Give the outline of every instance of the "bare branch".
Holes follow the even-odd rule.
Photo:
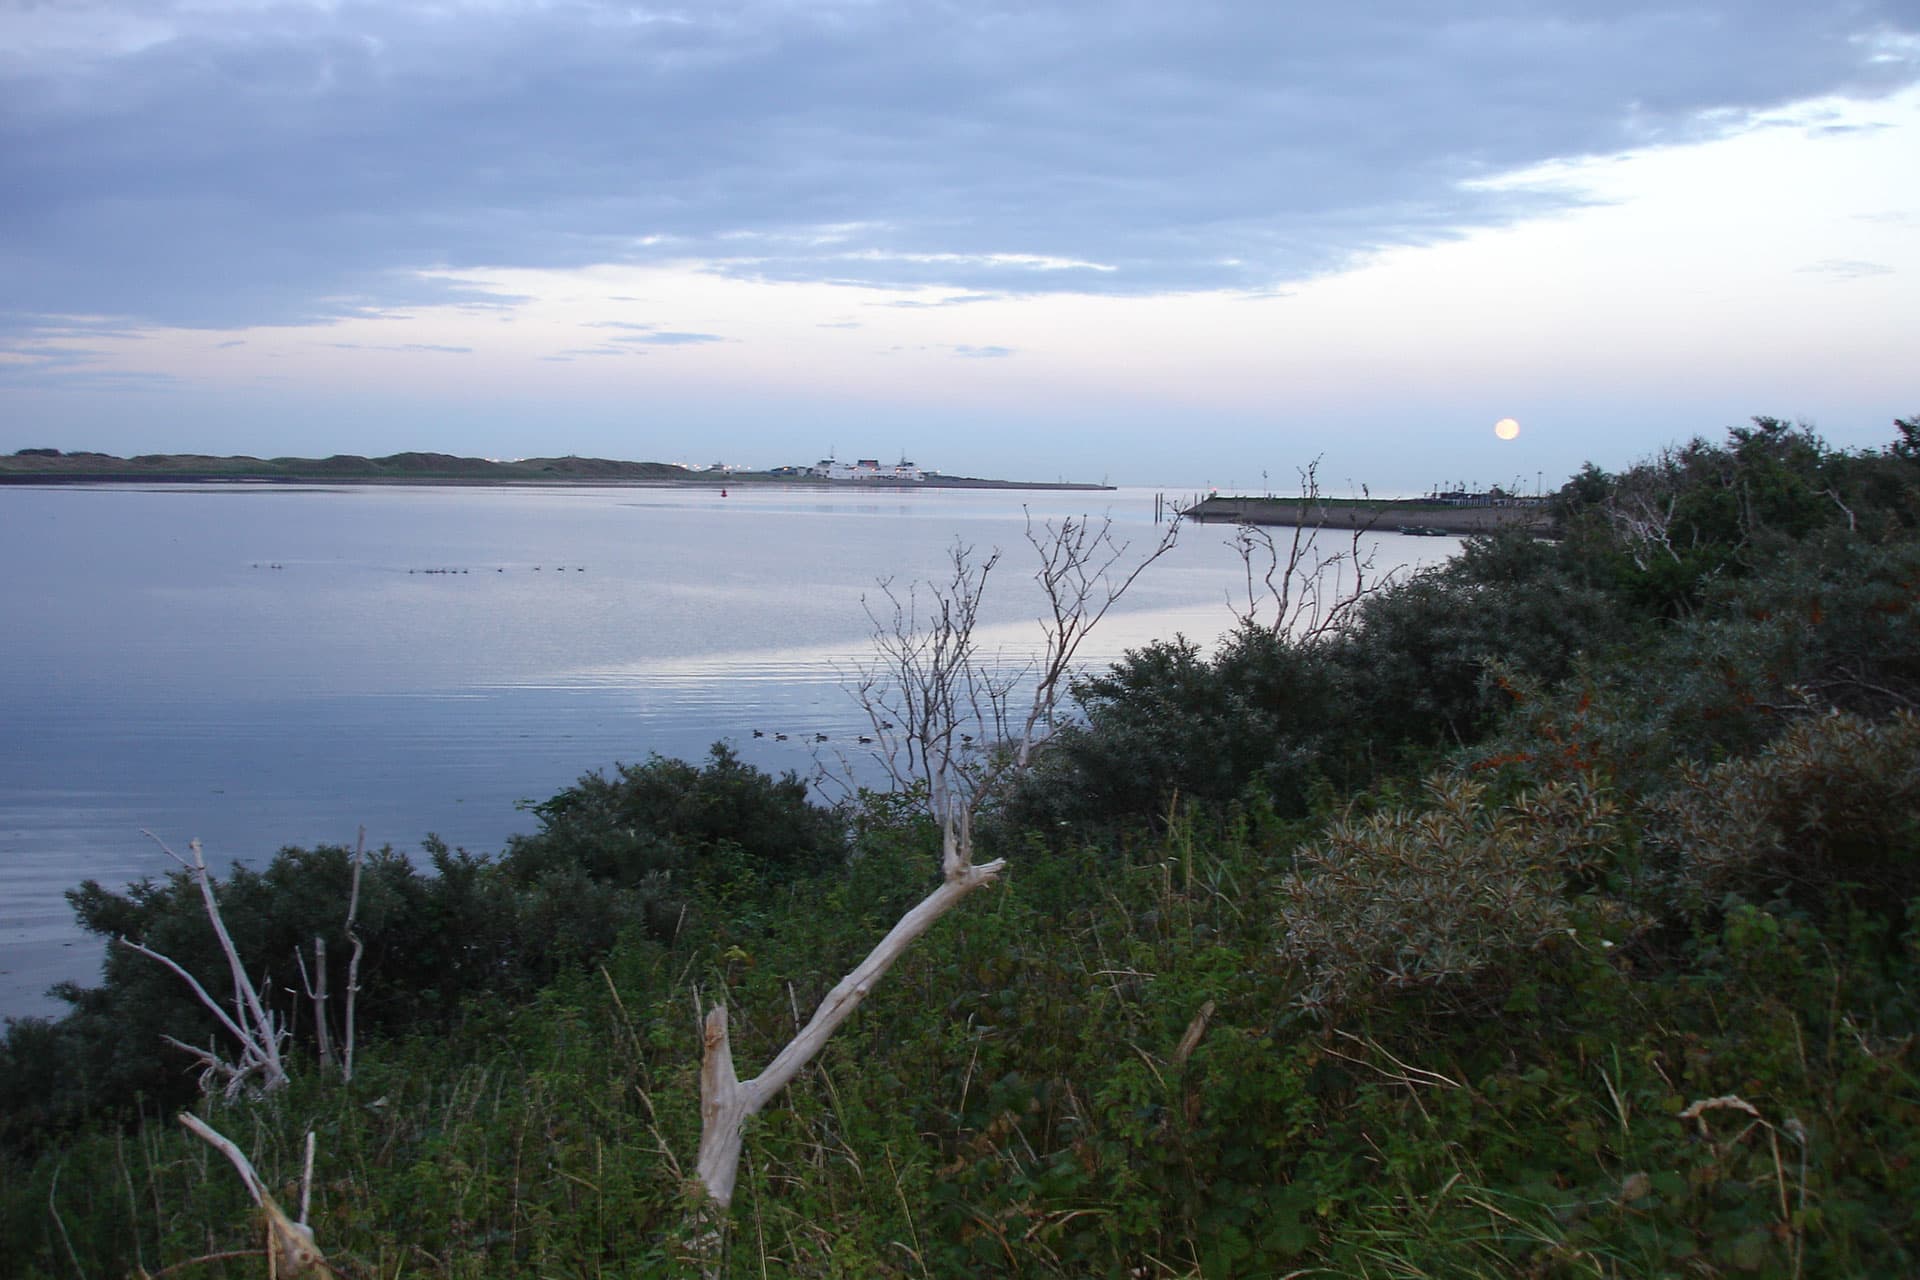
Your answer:
[[[175,961],[144,945],[121,937],[120,943],[163,964],[188,984],[202,1004],[212,1012],[224,1028],[240,1042],[240,1062],[230,1065],[215,1058],[208,1065],[227,1077],[226,1091],[230,1097],[239,1091],[248,1075],[258,1071],[263,1089],[270,1091],[283,1086],[288,1078],[280,1052],[289,1034],[260,998],[257,987],[245,971],[220,911],[200,842],[196,839],[189,843],[192,862],[182,858],[150,831],[142,832],[180,863],[198,886],[208,918],[226,958],[234,986],[234,1013],[231,1017],[196,978]],[[207,1058],[199,1049],[189,1051]],[[203,1072],[203,1083],[210,1077]]]
[[[364,943],[356,928],[365,845],[365,829],[363,824],[358,830],[352,866],[350,897],[345,929],[352,946],[347,978],[342,1069],[342,1080],[352,1082],[356,1041],[356,1007],[359,988],[359,968],[364,950]]]
[[[977,629],[984,586],[1001,559],[997,550],[980,560],[964,543],[954,546],[944,580],[900,589],[882,580],[875,596],[862,600],[873,628],[874,658],[855,669],[846,683],[871,720],[876,755],[898,790],[923,792],[941,831],[941,883],[897,922],[864,959],[829,991],[809,1020],[756,1077],[743,1081],[736,1075],[725,1005],[715,1005],[703,1018],[702,1131],[697,1177],[709,1204],[724,1212],[734,1193],[745,1123],[806,1067],[912,943],[971,892],[996,881],[1006,867],[1003,859],[975,865],[973,835],[977,807],[1009,777],[1029,766],[1033,751],[1056,730],[1058,708],[1082,643],[1149,565],[1173,547],[1178,523],[1168,527],[1155,548],[1122,573],[1128,547],[1114,537],[1111,520],[1069,519],[1035,522],[1029,514],[1026,535],[1040,562],[1035,577],[1044,601],[1039,656],[1013,660],[981,651]],[[700,1228],[695,1243],[712,1258],[720,1233]]]
[[[805,1027],[776,1055],[759,1076],[741,1082],[735,1073],[725,1005],[715,1005],[705,1016],[701,1083],[702,1136],[696,1174],[711,1199],[723,1209],[730,1203],[736,1179],[745,1123],[818,1055],[836,1029],[855,1011],[893,964],[933,923],[974,890],[993,882],[1005,867],[1003,859],[976,866],[970,866],[951,876],[901,918],[875,948],[826,995]]]
[[[298,1222],[303,1227],[308,1225],[316,1150],[316,1133],[310,1129],[306,1136],[305,1153],[301,1191],[300,1211]]]
[[[249,1042],[249,1036],[233,1019],[194,976],[171,958],[142,944],[123,937],[116,937],[115,942],[160,963],[186,982],[200,1001],[233,1036],[244,1044]]]
[[[1682,482],[1682,463],[1671,449],[1663,450],[1652,462],[1633,469],[1616,479],[1600,509],[1638,569],[1648,571],[1652,557],[1662,553],[1677,565],[1682,557],[1672,543],[1672,529]]]
[[[1300,470],[1300,496],[1297,506],[1300,518],[1282,544],[1266,528],[1249,523],[1239,524],[1230,543],[1243,561],[1246,599],[1244,607],[1228,600],[1240,622],[1301,640],[1314,640],[1346,628],[1363,602],[1392,583],[1394,574],[1370,580],[1376,552],[1364,542],[1374,529],[1371,521],[1353,527],[1343,549],[1328,552],[1321,543],[1329,517],[1317,479],[1318,458]]]
[[[323,1071],[335,1067],[334,1055],[326,1006],[329,996],[327,985],[328,972],[325,937],[316,933],[313,943],[317,980],[309,977],[302,952],[297,946],[294,951],[303,991],[313,1005],[313,1017],[318,1057]]]
[[[275,1202],[248,1158],[232,1141],[197,1117],[183,1112],[178,1117],[182,1125],[224,1154],[233,1165],[252,1199],[261,1210],[265,1219],[268,1239],[270,1270],[275,1275],[297,1277],[309,1275],[328,1277],[334,1275],[314,1240],[313,1231],[304,1223],[305,1207],[300,1223],[288,1218]],[[311,1165],[312,1137],[309,1133],[308,1152],[309,1183]]]

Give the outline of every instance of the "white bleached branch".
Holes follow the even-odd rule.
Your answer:
[[[279,1208],[247,1156],[227,1137],[189,1112],[178,1115],[182,1125],[224,1154],[237,1172],[254,1203],[261,1209],[266,1225],[270,1273],[275,1276],[295,1278],[306,1276],[329,1277],[334,1276],[306,1221],[315,1141],[313,1133],[308,1134],[300,1221],[291,1219]]]
[[[167,956],[143,944],[121,937],[117,942],[162,964],[188,984],[202,1005],[212,1012],[223,1028],[240,1043],[239,1061],[230,1063],[210,1052],[186,1046],[168,1036],[167,1041],[200,1057],[210,1074],[226,1077],[225,1094],[235,1097],[257,1072],[263,1089],[270,1091],[283,1086],[287,1079],[282,1050],[289,1034],[265,1003],[242,963],[221,914],[199,840],[189,842],[192,861],[182,858],[149,830],[144,833],[189,873],[200,891],[208,918],[227,960],[234,987],[234,1012],[230,1015],[186,969]]]
[[[879,585],[884,607],[868,601],[875,656],[849,684],[871,721],[879,757],[897,788],[923,791],[942,832],[941,883],[898,921],[866,957],[828,992],[810,1019],[759,1075],[743,1081],[737,1076],[723,1003],[704,1013],[701,1074],[702,1135],[696,1173],[709,1205],[723,1217],[734,1193],[745,1124],[805,1068],[911,944],[971,892],[995,882],[1005,868],[1004,859],[974,864],[973,824],[978,805],[1012,775],[1029,767],[1035,748],[1051,737],[1081,643],[1151,563],[1172,549],[1178,525],[1169,527],[1156,547],[1126,573],[1117,572],[1128,548],[1113,537],[1111,522],[1080,519],[1036,523],[1029,517],[1026,536],[1041,560],[1036,576],[1045,600],[1040,657],[1008,665],[981,652],[976,631],[984,585],[1001,558],[997,551],[980,560],[966,546],[955,546],[945,582],[898,591],[887,581]],[[721,1235],[718,1228],[700,1232],[696,1244],[711,1261]],[[1032,697],[1016,699],[1017,691],[1030,680]]]

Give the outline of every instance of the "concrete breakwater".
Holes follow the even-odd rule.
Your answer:
[[[1314,526],[1339,529],[1369,528],[1384,533],[1411,527],[1456,535],[1481,533],[1508,527],[1522,527],[1543,535],[1551,525],[1544,506],[1458,506],[1390,501],[1313,503],[1296,500],[1242,497],[1210,497],[1185,510],[1184,517],[1200,522],[1223,522],[1287,526]]]

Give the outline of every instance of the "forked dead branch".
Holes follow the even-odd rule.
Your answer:
[[[224,1081],[222,1092],[230,1099],[241,1093],[257,1076],[259,1089],[272,1092],[288,1082],[283,1053],[291,1033],[260,993],[241,960],[221,914],[199,839],[189,842],[190,863],[149,831],[143,832],[187,872],[200,891],[208,918],[228,963],[233,989],[231,1013],[185,968],[170,957],[125,937],[115,938],[118,943],[161,964],[182,979],[239,1046],[231,1060],[212,1046],[201,1048],[167,1036],[166,1042],[194,1056],[202,1064],[202,1087],[210,1091],[215,1080]]]
[[[885,582],[868,610],[874,626],[874,656],[849,683],[872,724],[878,755],[894,787],[923,791],[941,834],[941,883],[899,920],[863,961],[835,985],[800,1032],[751,1080],[736,1075],[723,1003],[705,1014],[701,1093],[702,1135],[696,1176],[700,1188],[722,1218],[734,1192],[745,1124],[802,1070],[916,938],[973,891],[995,881],[1005,861],[974,862],[974,820],[980,805],[1013,775],[1029,766],[1034,750],[1052,735],[1081,644],[1146,569],[1174,546],[1178,525],[1167,526],[1154,547],[1133,561],[1109,520],[1034,521],[1030,516],[1026,535],[1040,562],[1034,576],[1042,597],[1039,652],[1022,658],[984,651],[978,633],[981,601],[1000,552],[977,558],[970,547],[956,545],[945,580],[900,590]],[[718,1231],[699,1237],[704,1250],[717,1246]]]
[[[335,1274],[317,1244],[308,1222],[315,1156],[315,1133],[307,1133],[299,1218],[292,1218],[276,1203],[249,1159],[231,1139],[189,1112],[177,1116],[182,1125],[227,1157],[259,1210],[264,1223],[266,1257],[269,1277],[296,1280],[300,1277],[330,1278]],[[170,1267],[163,1275],[196,1262],[217,1260],[229,1255],[215,1255]]]

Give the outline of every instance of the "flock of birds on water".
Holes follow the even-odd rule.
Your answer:
[[[768,738],[777,742],[787,742],[792,735],[785,732],[768,732],[762,729],[757,728],[750,730],[754,739]],[[810,735],[806,734],[799,735],[802,741],[810,740],[815,743],[827,743],[831,736],[823,732],[815,732]],[[873,737],[866,735],[858,735],[856,741],[863,745],[871,745],[876,741]],[[892,728],[889,723],[883,728]]]
[[[467,574],[472,571],[467,568],[408,568],[408,574],[449,575]],[[567,573],[571,567],[564,565],[554,566],[554,573]],[[572,566],[571,571],[581,573],[586,571],[583,566]],[[537,573],[543,571],[543,566],[535,565],[530,568]],[[506,573],[505,567],[496,567],[496,573]]]
[[[428,568],[407,568],[408,575],[458,575],[471,573],[470,568],[430,567]],[[771,732],[755,727],[751,732],[753,739],[770,739],[777,742],[787,742],[793,736],[786,732]],[[799,735],[802,741],[810,740],[817,744],[830,742],[830,735],[823,732]],[[285,566],[278,562],[252,562],[253,569],[283,570]],[[584,566],[554,566],[555,573],[573,572],[585,573]],[[862,745],[874,745],[876,738],[861,733],[855,740]],[[892,723],[883,723],[878,727],[883,730],[893,728]],[[970,735],[962,735],[964,742],[970,744],[973,740]],[[536,572],[544,571],[543,566],[535,565],[530,568]],[[496,567],[495,573],[506,573],[505,567]]]

